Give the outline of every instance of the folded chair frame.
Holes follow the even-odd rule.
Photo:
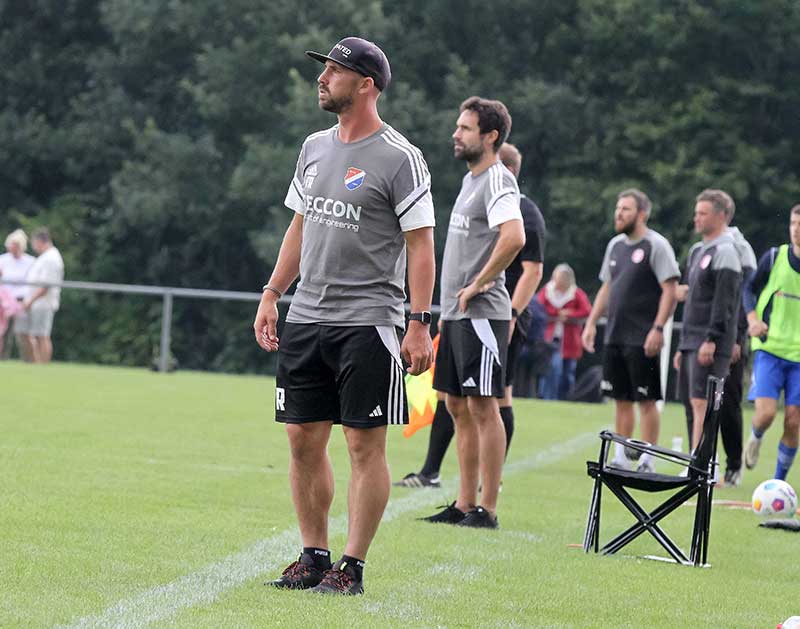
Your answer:
[[[594,480],[583,544],[584,551],[605,554],[614,554],[647,531],[667,552],[675,562],[686,565],[702,566],[707,564],[711,511],[714,486],[716,451],[723,380],[710,376],[707,387],[707,407],[702,438],[694,455],[688,455],[606,431],[600,433],[601,445],[598,461],[587,461],[587,472]],[[642,453],[648,453],[659,459],[681,465],[686,468],[686,476],[676,476],[619,469],[606,464],[610,447],[615,442]],[[600,547],[600,518],[603,486],[607,487],[635,518],[635,523]],[[690,549],[688,555],[675,543],[659,525],[660,521],[696,495],[697,499]],[[631,493],[631,489],[650,493],[672,491],[671,496],[650,511],[643,508]]]

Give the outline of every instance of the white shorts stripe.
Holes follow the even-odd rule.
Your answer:
[[[475,332],[482,344],[499,364],[501,364],[499,352],[498,343],[488,319],[470,319]]]
[[[402,419],[398,413],[398,409],[399,401],[402,395],[402,378],[396,365],[391,365],[391,379],[394,385],[391,396],[388,402],[390,410],[388,420],[388,424],[397,424],[402,423]]]
[[[479,378],[479,392],[481,395],[485,395],[485,384],[486,362],[486,351],[485,347],[481,347],[481,360]]]
[[[395,382],[395,376],[396,372],[393,365],[390,367],[389,384],[386,407],[387,411],[387,423],[393,423],[394,407],[392,402],[394,398]]]
[[[391,372],[390,379],[392,386],[389,399],[387,402],[388,408],[388,414],[387,423],[392,424],[396,424],[397,412],[398,384],[399,385],[397,376],[398,374],[395,364],[390,367]]]
[[[397,367],[398,375],[398,411],[395,424],[402,424],[404,420],[405,390],[404,392],[404,375],[401,367]]]
[[[494,361],[492,355],[487,351],[487,395],[492,395],[492,378],[494,366]]]

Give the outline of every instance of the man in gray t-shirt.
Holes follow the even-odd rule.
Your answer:
[[[472,97],[462,103],[453,139],[455,157],[466,161],[469,168],[451,214],[441,273],[442,325],[433,388],[446,393],[447,408],[453,418],[457,437],[461,477],[458,499],[443,511],[425,519],[474,527],[497,528],[496,506],[505,450],[505,435],[497,399],[504,396],[504,373],[511,315],[511,301],[505,286],[504,271],[524,245],[525,238],[516,180],[498,159],[497,154],[511,127],[511,118],[502,102]],[[478,482],[482,482],[481,505],[477,505]]]
[[[632,188],[619,192],[614,215],[616,236],[608,243],[600,272],[601,286],[582,334],[582,344],[587,351],[594,353],[597,321],[606,311],[608,317],[605,329],[603,361],[603,386],[606,393],[615,399],[615,432],[632,437],[635,423],[634,402],[639,406],[642,440],[657,444],[660,428],[660,415],[656,402],[662,398],[659,358],[664,342],[664,326],[674,310],[676,288],[679,270],[673,249],[665,238],[647,226],[652,204],[645,192]],[[612,463],[618,467],[628,468],[621,444],[616,444]],[[654,460],[648,452],[639,457],[639,471],[654,471]]]
[[[328,55],[307,51],[308,56],[326,65],[318,79],[320,108],[338,114],[338,125],[311,135],[304,141],[285,203],[295,214],[284,238],[275,268],[263,294],[254,325],[256,340],[265,351],[279,351],[275,396],[276,420],[285,423],[290,445],[290,482],[303,545],[301,555],[271,585],[284,588],[343,594],[362,594],[364,561],[389,497],[390,481],[385,452],[387,424],[408,423],[404,384],[405,371],[418,375],[431,365],[430,309],[435,273],[433,238],[434,217],[428,170],[420,151],[378,117],[377,100],[392,75],[385,54],[373,43],[351,36],[337,43]],[[328,541],[328,515],[334,488],[327,448],[333,422],[342,424],[350,455],[351,477],[349,488],[350,524],[342,558],[332,565]],[[300,274],[279,345],[276,329],[278,318],[276,302]],[[408,267],[411,312],[408,328],[401,345],[397,336],[404,326],[405,276]],[[404,371],[402,359],[411,366]]]

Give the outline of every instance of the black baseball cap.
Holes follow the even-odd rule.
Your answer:
[[[338,42],[331,50],[328,55],[312,51],[306,51],[306,55],[315,60],[324,63],[329,60],[337,63],[366,77],[373,78],[376,87],[383,92],[391,80],[391,71],[387,57],[381,49],[375,44],[358,37],[346,37]]]

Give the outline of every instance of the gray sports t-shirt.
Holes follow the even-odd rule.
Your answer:
[[[515,177],[498,161],[476,177],[468,172],[463,179],[461,190],[457,198],[451,214],[441,272],[441,298],[442,318],[446,320],[471,319],[482,319],[511,320],[511,301],[505,286],[505,273],[501,272],[494,280],[494,286],[485,293],[477,295],[468,304],[467,312],[463,313],[458,310],[457,292],[471,283],[484,267],[496,244],[501,224],[510,220],[522,220],[519,204],[520,195]]]
[[[389,325],[404,327],[406,252],[404,232],[435,225],[429,172],[421,152],[390,126],[385,123],[375,134],[358,142],[344,143],[338,139],[338,126],[310,135],[304,142],[285,202],[286,206],[304,216],[299,279],[286,320],[293,323],[321,323],[338,326]]]
[[[619,234],[608,243],[600,273],[601,281],[609,283],[608,310],[608,320],[605,330],[605,344],[642,346],[654,323],[662,293],[661,284],[670,279],[679,279],[680,273],[673,249],[667,240],[655,231],[648,229],[640,240],[633,240],[624,234]]]

